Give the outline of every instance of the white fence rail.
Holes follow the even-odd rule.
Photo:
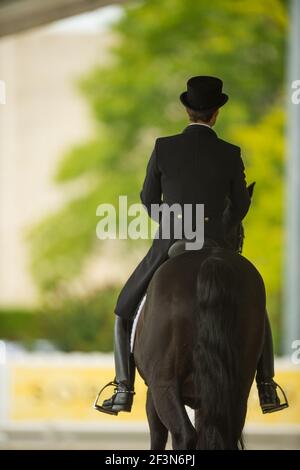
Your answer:
[[[92,407],[93,402],[99,388],[114,377],[113,354],[86,353],[8,353],[4,342],[0,340],[0,448],[54,448],[137,449],[148,448],[149,441],[145,410],[145,387],[142,380],[138,375],[136,382],[136,394],[132,413],[124,413],[116,417],[96,412]],[[276,360],[277,379],[287,392],[291,404],[288,410],[266,416],[261,413],[258,402],[256,387],[251,391],[246,426],[246,438],[249,448],[300,448],[300,367],[285,358]]]

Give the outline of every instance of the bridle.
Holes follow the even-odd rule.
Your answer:
[[[239,223],[238,225],[231,229],[231,230],[227,235],[225,240],[228,248],[240,254],[242,253],[243,245],[245,236],[244,231],[244,229],[242,223]]]

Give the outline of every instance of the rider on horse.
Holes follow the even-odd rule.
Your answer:
[[[227,233],[241,222],[247,213],[250,205],[250,198],[245,179],[244,166],[240,153],[240,148],[220,139],[212,128],[216,121],[219,110],[228,100],[228,96],[222,92],[223,83],[219,78],[204,76],[197,76],[189,79],[187,83],[187,91],[180,94],[180,99],[185,107],[191,122],[182,133],[156,139],[155,146],[148,164],[145,180],[140,194],[141,199],[150,216],[152,204],[162,204],[162,194],[167,205],[178,204],[204,204],[205,209],[204,228],[204,240],[210,240],[222,247],[228,247],[225,241]],[[96,410],[115,415],[120,411],[131,411],[134,392],[135,367],[133,355],[130,350],[130,337],[132,324],[137,308],[147,289],[148,284],[157,268],[168,259],[168,252],[175,239],[171,235],[169,239],[155,238],[149,251],[131,275],[120,293],[115,310],[116,315],[114,333],[115,380],[106,385],[115,385],[115,394],[98,406],[98,395],[95,405]],[[274,363],[272,337],[270,326],[266,312],[264,347],[257,368],[256,378],[261,408],[264,413],[277,411],[286,407],[288,403],[281,403],[276,390],[277,385],[274,381]],[[224,212],[228,198],[230,202],[230,216],[224,224]],[[186,162],[182,172],[182,160]]]

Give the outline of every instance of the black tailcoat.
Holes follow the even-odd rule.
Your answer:
[[[210,238],[222,242],[224,235],[224,227],[222,221],[222,216],[229,199],[231,203],[231,214],[230,223],[226,229],[242,221],[249,208],[250,200],[245,180],[244,167],[240,152],[240,148],[219,138],[213,129],[207,126],[193,123],[187,126],[182,133],[170,136],[157,138],[147,167],[145,180],[140,194],[141,200],[150,215],[151,204],[159,204],[163,202],[170,206],[175,203],[184,204],[192,204],[193,209],[198,204],[204,204],[204,214],[206,219],[204,227],[204,238]],[[170,239],[155,238],[148,252],[131,275],[119,295],[115,309],[115,313],[124,318],[132,318],[141,299],[155,271],[167,259],[168,248],[175,242],[172,234]],[[160,216],[158,221],[160,230],[162,221]]]

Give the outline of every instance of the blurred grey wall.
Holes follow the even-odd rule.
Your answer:
[[[96,34],[54,32],[50,27],[42,27],[26,33],[0,39],[0,79],[6,82],[6,104],[0,106],[0,305],[24,304],[31,305],[35,303],[36,293],[27,268],[28,258],[24,236],[26,228],[43,216],[60,205],[67,195],[50,181],[59,160],[67,149],[74,144],[83,140],[92,132],[92,123],[85,100],[79,93],[74,84],[75,80],[96,65],[110,59],[107,50],[113,39],[109,30]]]

